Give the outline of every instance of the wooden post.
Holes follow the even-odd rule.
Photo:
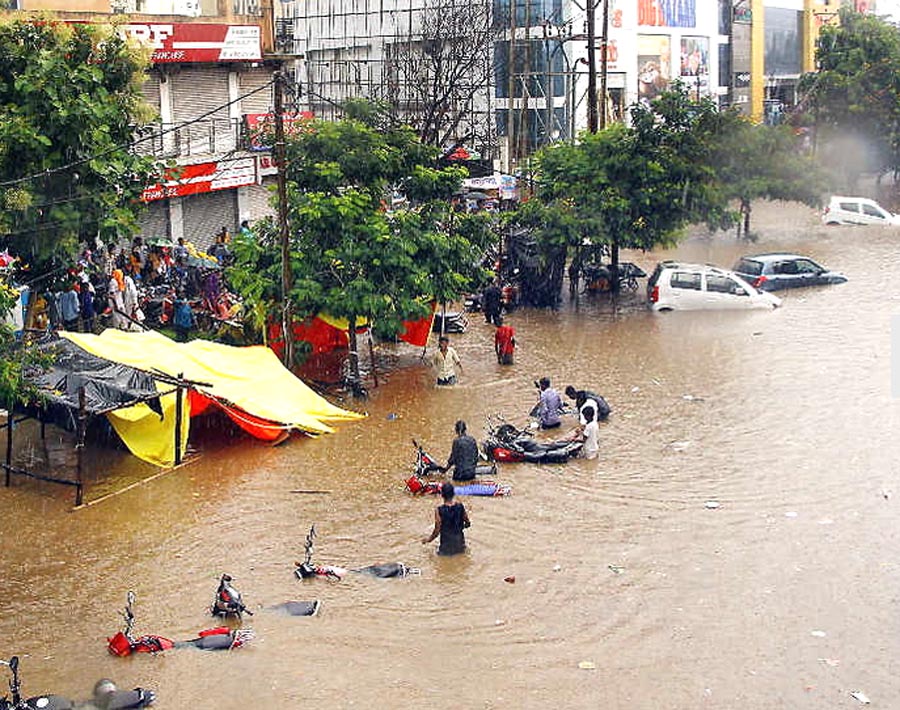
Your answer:
[[[372,326],[370,322],[368,330],[368,342],[372,374],[375,388],[379,386],[376,367],[374,350],[373,341],[371,333]]]
[[[182,424],[183,398],[183,373],[179,373],[177,377],[178,382],[176,392],[175,421],[175,449],[174,462],[176,466],[182,464],[181,449],[181,438],[182,434],[181,430]]]
[[[86,424],[87,417],[86,410],[86,398],[84,386],[78,389],[79,405],[77,426],[76,451],[77,458],[76,469],[76,496],[75,503],[76,507],[82,505],[83,501],[83,453],[85,444]]]
[[[292,371],[294,352],[292,307],[290,296],[292,285],[292,270],[290,258],[290,236],[287,215],[286,158],[283,107],[284,75],[281,67],[274,75],[274,106],[275,140],[273,151],[277,172],[277,217],[282,264],[281,273],[281,290],[282,330],[284,341],[283,359],[285,367]]]
[[[6,453],[5,486],[8,487],[11,485],[11,469],[12,459],[13,437],[14,415],[12,406],[11,405],[7,411],[7,430]]]

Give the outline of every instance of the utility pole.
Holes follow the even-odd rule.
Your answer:
[[[607,123],[607,78],[608,72],[607,68],[608,56],[608,39],[609,17],[609,0],[602,0],[603,6],[601,42],[601,72],[600,99],[601,103],[600,122],[600,129],[605,130]]]
[[[595,52],[596,48],[595,13],[597,0],[587,0],[587,60],[588,64],[587,113],[588,132],[596,133],[598,129],[596,59]]]
[[[290,258],[289,230],[287,216],[287,202],[284,122],[283,118],[284,106],[284,76],[280,68],[274,75],[274,97],[275,131],[274,157],[277,170],[277,195],[278,201],[277,210],[282,263],[282,308],[283,362],[289,370],[293,364],[293,334],[290,295],[292,284],[292,272]]]

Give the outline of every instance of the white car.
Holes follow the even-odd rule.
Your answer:
[[[770,309],[780,306],[781,300],[770,293],[758,290],[733,272],[710,265],[663,261],[658,264],[649,280],[647,293],[649,306],[656,311],[719,309]]]
[[[874,224],[883,225],[900,225],[900,215],[894,214],[885,209],[873,200],[860,197],[832,196],[822,215],[822,221],[827,225],[870,225]]]

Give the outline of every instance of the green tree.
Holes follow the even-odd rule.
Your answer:
[[[632,106],[632,125],[616,124],[597,134],[582,134],[576,144],[551,146],[537,154],[537,196],[542,202],[570,204],[576,218],[597,231],[591,236],[594,243],[609,243],[612,260],[612,287],[617,290],[619,248],[653,249],[656,245],[673,243],[688,223],[704,222],[716,228],[733,223],[733,214],[728,208],[727,197],[717,182],[711,161],[713,146],[723,127],[722,117],[710,101],[691,102],[684,87],[676,85],[674,89],[661,95],[650,107]]]
[[[0,22],[0,243],[31,263],[36,272],[48,267],[52,257],[63,258],[76,252],[79,243],[90,238],[113,239],[134,233],[142,187],[154,181],[158,173],[153,160],[138,155],[129,148],[138,126],[151,115],[139,92],[148,58],[146,52],[129,45],[109,27],[64,23],[45,17],[38,21],[13,18]]]
[[[900,29],[876,16],[841,8],[839,24],[823,27],[817,40],[816,58],[818,70],[801,78],[800,91],[803,98],[801,103],[811,114],[816,126],[818,148],[824,161],[843,172],[849,188],[853,186],[861,173],[869,171],[880,173],[900,171]]]
[[[304,132],[289,139],[286,152],[291,264],[294,277],[291,298],[294,313],[313,315],[321,310],[350,321],[352,375],[360,377],[354,326],[361,319],[378,320],[382,332],[400,332],[402,320],[427,315],[431,301],[455,300],[479,274],[478,262],[491,234],[486,220],[450,212],[450,198],[465,174],[458,168],[437,168],[438,149],[423,145],[411,129],[385,126],[370,104],[357,102],[345,106],[346,118],[337,122],[312,122]],[[271,314],[279,294],[268,282],[282,268],[272,221],[260,228],[259,241],[255,246],[237,238],[235,246],[236,264],[231,271],[232,281],[254,309]],[[394,194],[402,194],[408,202],[402,209],[388,209]]]
[[[792,128],[788,126],[771,126],[754,124],[734,112],[722,114],[722,127],[718,132],[719,138],[714,144],[712,161],[717,177],[727,198],[738,202],[741,219],[738,223],[739,235],[742,228],[745,238],[749,238],[752,202],[757,199],[769,199],[801,202],[812,207],[818,206],[828,186],[827,176],[815,157],[802,150]]]

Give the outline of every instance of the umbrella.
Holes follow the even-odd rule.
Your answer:
[[[147,244],[150,246],[165,247],[174,247],[174,243],[169,238],[165,237],[152,237],[147,240]]]
[[[466,199],[479,201],[481,200],[490,199],[490,196],[482,192],[475,191],[473,192],[469,192],[465,195]]]

